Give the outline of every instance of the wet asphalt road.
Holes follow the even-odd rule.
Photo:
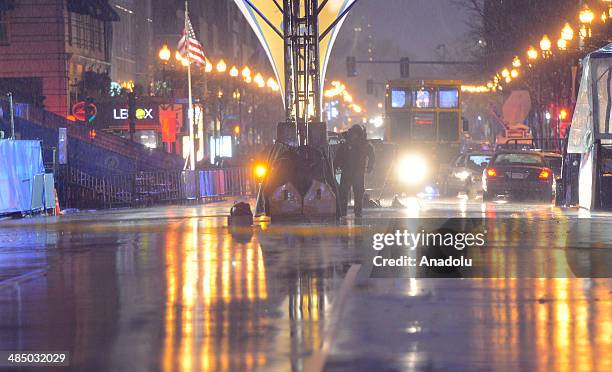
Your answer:
[[[408,198],[405,209],[368,210],[363,221],[344,220],[337,224],[321,223],[283,225],[260,222],[252,229],[228,228],[224,217],[230,206],[226,203],[205,205],[96,212],[68,216],[0,221],[0,350],[42,350],[71,351],[71,367],[57,370],[102,371],[233,371],[254,370],[277,371],[364,371],[441,370],[612,371],[612,280],[604,276],[596,279],[576,278],[571,270],[563,270],[568,256],[563,250],[569,244],[564,237],[572,221],[587,220],[590,229],[571,245],[595,252],[579,258],[594,261],[594,267],[608,264],[606,255],[596,254],[612,250],[612,214],[559,209],[548,206],[527,206],[463,201],[419,201]],[[484,217],[500,221],[491,258],[499,270],[497,278],[371,279],[366,271],[359,242],[363,227],[391,218],[421,218],[426,217]],[[517,221],[519,228],[514,230],[508,221]],[[533,275],[517,275],[524,271]]]

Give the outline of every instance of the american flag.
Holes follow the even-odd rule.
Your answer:
[[[197,39],[191,23],[187,15],[186,18],[186,27],[180,40],[179,39],[178,49],[180,53],[183,58],[187,58],[193,63],[201,65],[205,65],[205,60],[204,49],[201,43]]]

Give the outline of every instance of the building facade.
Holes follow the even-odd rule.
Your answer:
[[[142,87],[146,89],[150,83],[152,76],[155,55],[153,45],[153,12],[151,0],[109,0],[110,4],[120,17],[119,21],[113,23],[113,34],[111,60],[111,80],[123,86],[133,85]]]
[[[88,1],[84,0],[2,0],[0,4],[0,54],[2,58],[0,65],[0,93],[11,91],[19,101],[40,105],[50,111],[63,116],[69,115],[72,101],[79,98],[75,95],[80,78],[86,70],[104,75],[111,71],[111,50],[112,30],[111,23],[119,20],[118,15],[105,0]]]

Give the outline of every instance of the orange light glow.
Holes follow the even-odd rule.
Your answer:
[[[538,177],[541,180],[548,180],[550,177],[550,171],[546,169],[542,169]]]
[[[262,164],[259,164],[255,166],[254,172],[256,177],[260,179],[262,179],[266,176],[267,172],[267,168]]]

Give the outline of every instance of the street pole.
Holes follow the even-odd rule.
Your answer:
[[[11,133],[10,139],[14,140],[15,138],[15,132],[14,113],[13,93],[11,92],[10,92],[6,95],[8,95],[9,103],[9,113],[10,117]]]
[[[195,171],[195,143],[194,128],[193,111],[192,92],[191,69],[191,64],[189,50],[187,47],[186,56],[188,62],[187,66],[188,74],[188,110],[189,132],[189,136],[190,156],[190,170]],[[185,30],[189,29],[188,28],[188,1],[186,0],[185,3]]]

